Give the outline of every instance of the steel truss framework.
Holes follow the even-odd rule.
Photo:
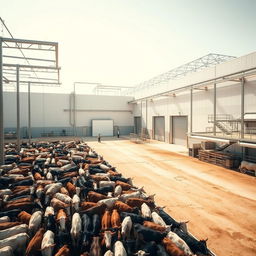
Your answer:
[[[4,131],[3,108],[3,87],[4,83],[8,84],[15,83],[17,92],[17,147],[19,150],[20,142],[20,111],[19,88],[21,83],[28,85],[28,119],[29,141],[31,138],[31,121],[30,90],[30,85],[55,86],[60,84],[59,80],[60,76],[59,77],[60,68],[58,62],[58,42],[52,42],[44,41],[21,39],[0,37],[0,164],[4,164]],[[7,29],[10,35],[12,36],[8,29]],[[39,72],[41,76],[37,76]]]
[[[129,92],[133,92],[162,84],[166,84],[170,80],[172,80],[180,78],[185,76],[190,73],[199,71],[205,68],[213,66],[227,61],[235,58],[237,57],[232,56],[217,54],[211,53],[202,57],[185,64],[171,70],[167,72],[154,77],[151,79],[143,82],[139,84],[135,87],[133,91],[130,90]]]

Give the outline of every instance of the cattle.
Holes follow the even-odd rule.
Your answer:
[[[109,250],[105,252],[104,256],[114,256],[113,252],[110,250]]]
[[[122,191],[122,187],[119,185],[118,184],[115,188],[114,192],[114,196],[116,197],[121,195]]]
[[[26,233],[28,229],[28,226],[26,224],[23,224],[19,225],[6,229],[0,231],[0,240],[2,240],[14,235],[21,233]]]
[[[10,218],[7,216],[2,217],[0,219],[0,223],[6,222],[10,222]]]
[[[137,239],[142,240],[148,242],[152,241],[159,242],[165,237],[165,233],[163,233],[150,229],[152,228],[145,227],[140,224],[136,223],[134,226],[135,232],[137,236]]]
[[[171,231],[169,231],[167,235],[167,239],[168,238],[173,242],[182,250],[188,255],[192,256],[193,254],[192,252],[186,243],[175,233]]]
[[[94,214],[92,217],[92,233],[95,237],[96,236],[99,234],[101,227],[100,218],[98,214]]]
[[[41,211],[38,211],[34,212],[31,216],[31,217],[29,221],[29,230],[32,235],[36,233],[40,226],[42,219],[42,213]]]
[[[147,204],[145,203],[144,202],[141,206],[141,212],[143,217],[146,218],[151,218],[152,216],[151,211]]]
[[[143,246],[142,246],[141,250],[140,250],[136,253],[133,255],[143,256],[147,256],[145,255],[151,256],[155,256],[157,253],[157,247],[155,241],[150,241],[152,242],[147,243]]]
[[[143,203],[148,205],[149,207],[154,208],[155,206],[154,201],[150,200],[147,200],[139,198],[129,198],[126,202],[129,206],[134,207],[139,207],[139,208],[141,207]]]
[[[128,212],[132,213],[133,212],[133,208],[126,204],[120,201],[116,201],[114,207],[116,209],[120,212]]]
[[[55,233],[56,231],[56,223],[54,215],[50,215],[44,219],[45,223],[45,228],[46,230],[50,230]]]
[[[94,191],[101,194],[107,195],[107,193],[112,192],[113,192],[113,186],[106,186],[104,187],[95,189]]]
[[[107,230],[111,228],[111,212],[108,210],[107,209],[102,217],[101,224],[102,231],[103,230]]]
[[[17,226],[23,224],[20,222],[2,222],[4,223],[0,223],[0,230],[4,230],[9,228]]]
[[[245,173],[247,171],[254,171],[256,177],[256,163],[254,163],[246,161],[242,161],[239,167],[240,172]]]
[[[155,212],[152,212],[152,216],[153,222],[162,226],[166,226],[166,224],[162,218]]]
[[[41,245],[45,231],[43,228],[40,228],[36,233],[33,238],[32,238],[28,244],[28,245],[26,249],[25,255],[28,256],[36,254],[40,249],[41,251]]]
[[[53,198],[50,203],[50,205],[55,209],[53,210],[58,211],[60,209],[67,209],[65,208],[69,207],[69,205],[64,203],[64,202],[61,201],[56,198]]]
[[[108,199],[108,197],[99,193],[98,193],[91,191],[88,193],[88,201],[97,203],[99,201],[104,199]]]
[[[114,190],[115,184],[115,182],[113,181],[100,181],[99,184],[99,188],[102,188],[108,186],[112,186]]]
[[[72,225],[70,233],[71,235],[73,246],[77,247],[79,243],[81,233],[82,229],[82,223],[79,213],[74,213],[72,217]]]
[[[115,209],[113,209],[113,211],[111,215],[111,225],[113,229],[117,229],[121,227],[121,221],[120,216],[117,210]]]
[[[67,215],[65,211],[63,210],[65,209],[60,209],[57,213],[56,219],[59,224],[61,230],[64,231],[65,231],[66,227]]]
[[[168,254],[174,256],[187,256],[185,252],[175,245],[175,243],[173,243],[170,239],[165,237],[162,241],[163,244]]]
[[[131,189],[133,187],[131,185],[125,182],[117,180],[116,182],[116,186],[121,186],[122,190],[125,190],[123,191]],[[116,177],[113,179],[118,179],[121,177]]]
[[[80,213],[85,213],[91,216],[95,214],[97,214],[102,215],[104,212],[106,208],[106,205],[104,204],[98,204],[100,203],[96,204],[95,206],[91,207],[90,208],[86,210],[80,211]]]
[[[73,197],[76,193],[76,188],[71,182],[67,182],[66,187],[68,191],[70,196]]]
[[[0,248],[2,248],[8,246],[12,247],[12,250],[15,251],[19,252],[22,255],[26,245],[29,237],[28,237],[27,233],[21,233],[17,234],[2,240],[0,240]]]
[[[75,194],[72,199],[72,203],[71,201],[72,205],[72,208],[76,211],[80,210],[79,209],[80,201],[80,197],[76,194]]]
[[[160,232],[169,232],[171,230],[171,226],[164,226],[157,224],[153,222],[148,221],[144,221],[143,226],[147,227]]]
[[[17,217],[17,215],[22,211],[19,209],[13,209],[15,210],[5,211],[0,211],[0,218],[3,217],[8,217],[10,218]]]
[[[51,206],[47,206],[44,214],[44,217],[48,217],[50,215],[54,215],[54,208]]]
[[[103,203],[109,208],[107,209],[112,209],[115,203],[118,199],[117,197],[115,198],[109,198],[98,201],[98,203]]]
[[[207,238],[206,240],[202,240],[198,241],[194,238],[188,234],[179,229],[175,229],[174,232],[183,240],[184,240],[189,247],[193,253],[197,254],[200,253],[206,255],[210,254],[206,244]]]
[[[51,184],[47,190],[46,193],[46,195],[53,195],[59,191],[62,186],[62,184],[60,183],[53,183],[55,184]]]
[[[0,255],[3,256],[13,256],[13,250],[11,246],[6,246],[0,249]]]
[[[51,256],[53,254],[54,246],[55,246],[54,241],[54,234],[51,230],[47,230],[43,236],[41,247],[41,250],[42,256]]]
[[[81,208],[82,212],[84,210],[86,210],[96,205],[97,205],[97,203],[91,202],[85,202],[87,201],[81,203]]]
[[[128,216],[130,216],[132,220],[133,223],[138,223],[142,224],[146,219],[141,216],[137,214],[124,212],[120,212],[122,213],[120,215],[122,219]]]
[[[127,256],[126,250],[125,249],[121,241],[117,241],[116,243],[115,241],[114,248],[114,256]]]
[[[68,204],[70,204],[72,200],[71,197],[66,194],[61,193],[57,193],[53,196],[56,198],[59,200],[60,200],[65,203]]]
[[[90,256],[100,256],[102,255],[101,248],[99,240],[99,237],[97,236],[95,237],[93,237],[93,239],[90,250]]]
[[[121,224],[121,233],[123,240],[125,240],[129,238],[130,238],[130,234],[132,227],[132,221],[130,216],[126,216],[123,220]]]
[[[83,214],[82,217],[82,228],[83,232],[82,239],[82,249],[84,249],[88,247],[90,243],[92,235],[92,223],[89,216],[87,214]]]
[[[104,231],[103,240],[102,239],[102,244],[105,244],[105,247],[108,249],[112,248],[111,247],[112,235],[115,234],[115,233],[109,230],[105,230],[107,231]]]
[[[56,256],[69,256],[70,255],[70,251],[67,245],[63,245],[65,246],[61,247],[55,255]]]
[[[69,194],[68,190],[64,187],[61,187],[60,192],[60,193],[65,195],[69,195]],[[55,196],[57,194],[56,192]],[[71,199],[71,198],[70,197],[70,199]]]

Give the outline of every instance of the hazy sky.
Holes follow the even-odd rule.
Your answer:
[[[74,0],[70,1],[64,0],[0,0],[0,14],[15,37],[20,38],[55,41],[59,42],[60,53],[61,77],[63,90],[67,91],[71,90],[74,81],[83,81],[100,82],[104,84],[133,86],[154,76],[209,53],[217,53],[237,56],[241,56],[256,51],[256,0],[107,0]]]

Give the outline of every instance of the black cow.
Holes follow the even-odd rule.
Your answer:
[[[147,220],[147,219],[139,215],[134,213],[123,212],[122,211],[120,215],[122,219],[123,219],[128,216],[130,216],[133,223],[136,223],[143,224],[143,222]]]

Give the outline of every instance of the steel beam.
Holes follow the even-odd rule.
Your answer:
[[[190,91],[190,133],[194,132],[193,131],[193,88],[191,88]]]
[[[28,44],[44,45],[57,46],[58,46],[58,42],[41,41],[37,40],[20,39],[12,38],[7,38],[3,37],[1,38],[3,42],[21,43]]]
[[[29,81],[28,86],[28,134],[29,144],[31,144],[31,86]]]
[[[3,114],[3,74],[2,49],[2,40],[0,37],[0,165],[4,164],[4,131]]]
[[[19,89],[20,85],[19,80],[19,65],[17,65],[16,70],[17,73],[16,74],[17,78],[16,76],[17,92],[16,91],[17,99],[16,105],[17,109],[17,127],[16,131],[17,141],[17,150],[19,154],[20,148],[20,94]]]
[[[245,81],[244,76],[241,80],[241,139],[245,138],[244,137],[244,87]]]
[[[216,137],[216,83],[214,83],[214,93],[213,108],[213,113],[214,117],[213,128],[213,133]]]
[[[20,68],[29,68],[34,69],[32,68],[37,69],[45,69],[54,70],[58,70],[62,69],[60,67],[50,66],[33,65],[32,65],[20,64],[20,66],[19,64]],[[17,65],[18,64],[4,63],[3,66],[10,67],[16,67]]]
[[[47,59],[35,58],[25,57],[15,56],[7,55],[3,55],[4,58],[12,58],[16,59],[29,60],[40,61],[51,62],[55,63],[56,61],[51,59]]]

